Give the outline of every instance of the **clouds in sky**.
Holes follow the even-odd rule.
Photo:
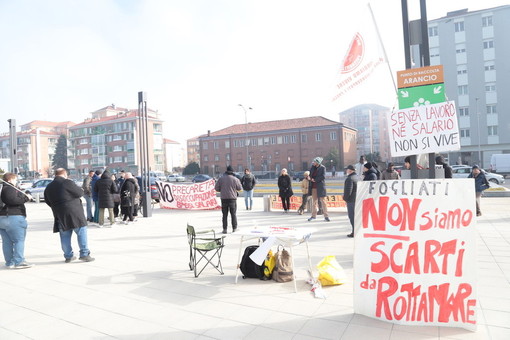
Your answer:
[[[159,110],[165,122],[165,137],[180,141],[236,123],[244,123],[244,113],[237,104],[254,107],[249,113],[248,121],[259,121],[318,115],[337,120],[337,112],[348,107],[330,105],[335,75],[351,39],[356,24],[368,22],[369,18],[361,16],[359,10],[365,6],[355,1],[329,0],[315,2],[296,0],[269,1],[211,0],[182,1],[172,0],[135,1],[131,0],[48,0],[42,1],[16,0],[0,0],[0,38],[2,42],[0,61],[2,116],[0,132],[8,131],[7,118],[16,118],[19,125],[38,119],[56,121],[69,120],[80,123],[93,111],[112,103],[122,107],[137,108],[137,91],[147,91],[149,107]],[[395,73],[403,67],[400,0],[371,1]],[[394,103],[388,71],[358,103],[369,101],[388,106]],[[445,15],[447,10],[463,8],[474,1],[448,1],[449,8],[437,8],[442,1],[429,0],[430,19]],[[488,1],[477,8],[489,7],[504,1]]]

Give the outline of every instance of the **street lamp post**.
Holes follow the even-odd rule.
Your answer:
[[[478,104],[479,98],[477,97],[475,98],[476,104],[477,123],[478,135],[478,162],[480,163],[480,167],[483,168],[483,162],[481,158],[481,145],[480,126],[480,114]]]
[[[245,140],[246,158],[246,168],[250,169],[251,172],[250,160],[249,162],[248,137],[248,130],[247,115],[247,111],[245,107],[241,104],[237,104],[244,110],[245,120]],[[250,110],[252,110],[251,106],[247,108]]]

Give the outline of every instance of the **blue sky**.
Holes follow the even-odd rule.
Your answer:
[[[69,120],[79,123],[91,112],[112,103],[122,107],[137,108],[137,91],[147,91],[149,107],[159,110],[165,122],[165,137],[179,141],[233,124],[243,124],[245,117],[239,103],[254,109],[248,112],[248,121],[260,121],[319,115],[338,120],[338,112],[358,103],[371,102],[387,106],[395,104],[388,69],[381,70],[363,94],[333,105],[330,101],[336,73],[357,25],[365,25],[369,18],[361,14],[366,4],[360,1],[327,0],[321,1],[287,0],[275,1],[210,0],[192,1],[52,0],[40,1],[18,0],[0,0],[0,38],[2,42],[0,57],[0,100],[2,104],[0,132],[8,132],[7,118],[15,118],[20,125],[36,119],[56,121]],[[375,0],[371,2],[394,73],[404,68],[402,44],[400,0]],[[506,1],[428,0],[428,18],[433,19],[460,8],[478,9],[503,5]],[[418,17],[417,0],[409,0],[412,19]]]

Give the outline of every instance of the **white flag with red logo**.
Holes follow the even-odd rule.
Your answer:
[[[371,17],[370,12],[363,16],[364,20],[360,20],[360,28],[354,33],[342,62],[336,76],[335,83],[335,91],[332,100],[333,102],[345,99],[347,94],[351,94],[360,88],[380,65],[386,62],[383,50],[379,40],[375,26]]]

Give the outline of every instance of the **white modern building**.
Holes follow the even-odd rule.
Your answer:
[[[431,65],[443,65],[444,69],[446,97],[450,100],[455,100],[459,115],[461,151],[449,154],[449,164],[478,164],[487,169],[492,154],[510,152],[510,5],[497,7],[470,12],[466,9],[450,12],[445,17],[428,21],[429,47]]]

